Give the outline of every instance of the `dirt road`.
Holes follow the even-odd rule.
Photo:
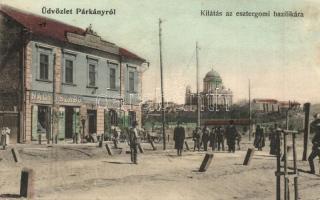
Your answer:
[[[106,149],[98,148],[94,145],[81,146],[63,145],[50,147],[33,145],[18,147],[22,159],[22,163],[14,163],[10,157],[10,152],[0,151],[0,199],[12,199],[19,194],[20,175],[22,167],[29,167],[34,169],[36,173],[35,179],[36,199],[46,199],[50,200],[59,199],[80,199],[87,200],[91,199],[138,200],[158,200],[162,199],[171,200],[191,200],[195,199],[199,200],[212,199],[218,200],[241,199],[275,199],[275,177],[276,159],[268,154],[268,148],[261,152],[256,151],[250,166],[242,166],[248,144],[244,144],[241,151],[237,151],[235,154],[224,152],[214,152],[214,159],[206,173],[197,172],[204,156],[205,152],[184,152],[183,157],[177,157],[174,150],[164,151],[160,150],[154,151],[148,150],[149,146],[145,143],[146,152],[139,155],[139,165],[131,164],[128,154],[116,152],[114,157],[107,156]],[[300,173],[299,180],[299,191],[302,200],[314,200],[319,199],[320,177],[305,173]],[[298,167],[308,170],[307,162],[298,161]],[[298,155],[300,155],[301,148],[298,148]]]

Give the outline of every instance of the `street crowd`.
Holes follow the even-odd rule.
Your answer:
[[[233,120],[229,120],[229,125],[227,125],[223,130],[221,126],[214,127],[210,130],[206,125],[201,129],[200,127],[195,128],[193,132],[192,138],[194,142],[194,146],[193,150],[195,151],[198,150],[199,152],[202,146],[204,151],[208,151],[208,143],[212,150],[212,151],[219,150],[225,151],[224,147],[225,139],[228,147],[228,152],[234,153],[236,149],[236,143],[239,151],[240,149],[241,134],[236,128]],[[315,134],[312,139],[312,150],[308,158],[310,169],[310,173],[314,174],[315,172],[314,160],[316,157],[320,157],[320,122],[315,127]],[[270,143],[270,155],[276,155],[281,154],[281,143],[282,138],[277,124],[274,124],[274,127],[270,127],[269,139]],[[174,130],[175,149],[177,149],[177,155],[181,157],[185,138],[185,129],[181,126],[181,122],[179,120]],[[254,134],[255,139],[253,144],[255,148],[261,151],[265,145],[265,136],[264,129],[259,125],[257,125]],[[280,148],[276,146],[280,143]]]

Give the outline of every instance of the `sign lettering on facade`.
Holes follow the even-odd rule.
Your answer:
[[[50,93],[44,92],[32,91],[30,97],[31,102],[44,103],[52,104],[52,94]],[[82,97],[74,95],[70,95],[58,94],[57,95],[55,98],[56,103],[67,103],[78,104],[82,103]]]

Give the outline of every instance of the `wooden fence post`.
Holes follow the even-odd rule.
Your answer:
[[[205,156],[199,169],[199,172],[205,172],[207,170],[211,163],[213,158],[213,154],[211,154],[207,153]]]
[[[246,155],[244,160],[243,165],[249,165],[254,154],[254,151],[256,151],[252,148],[248,148]]]

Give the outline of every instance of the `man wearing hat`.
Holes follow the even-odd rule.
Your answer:
[[[234,122],[235,121],[231,120],[230,119],[229,124],[226,128],[226,136],[228,148],[228,151],[234,153],[235,151],[235,147],[237,132],[236,128],[234,124]]]
[[[180,126],[181,122],[179,121],[178,120],[177,125],[174,130],[174,137],[173,137],[175,144],[175,149],[177,149],[177,154],[178,156],[182,156],[182,152],[185,138],[185,131],[184,127]]]
[[[201,133],[200,135],[201,130],[200,127],[196,127],[194,131],[193,130],[193,134],[192,138],[193,136],[194,146],[194,151],[195,151],[197,147],[198,151],[200,151],[200,143]]]
[[[312,151],[309,156],[308,159],[310,167],[310,173],[315,174],[315,168],[313,160],[318,156],[320,156],[320,123],[317,123],[315,129],[316,127],[314,138],[313,136],[312,142],[313,144]]]
[[[262,127],[259,126],[261,125],[257,125],[255,135],[254,145],[256,149],[257,147],[259,151],[262,151],[262,149],[265,145],[265,138],[264,131]]]
[[[137,154],[138,142],[139,144],[138,139],[139,137],[137,128],[136,128],[138,124],[137,120],[136,122],[135,120],[132,124],[132,128],[130,129],[129,136],[130,144],[131,156],[131,160],[134,164],[138,164],[137,159]]]
[[[210,138],[210,132],[209,128],[205,125],[202,130],[202,135],[201,139],[204,147],[204,151],[207,151],[208,142]]]
[[[224,139],[225,141],[224,136],[224,132],[225,131],[221,130],[221,126],[218,126],[216,130],[215,129],[216,133],[217,141],[218,151],[220,151],[220,146],[222,149],[223,152],[224,150]]]

